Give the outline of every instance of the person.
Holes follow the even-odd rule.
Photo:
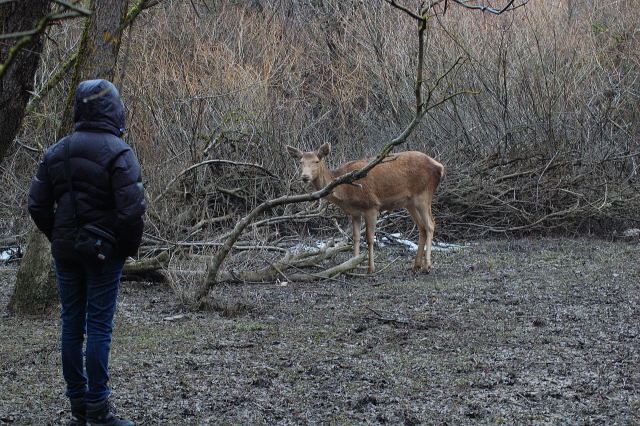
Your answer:
[[[35,224],[49,239],[58,282],[61,307],[61,354],[63,375],[66,383],[66,396],[70,398],[73,425],[133,425],[132,421],[116,418],[108,401],[109,357],[116,300],[125,258],[136,254],[140,244],[143,230],[143,218],[146,208],[140,165],[132,149],[121,138],[124,132],[125,110],[117,88],[106,79],[82,81],[77,87],[74,104],[75,131],[52,146],[45,153],[29,191],[28,210]],[[74,243],[79,227],[86,224],[94,224],[111,231],[116,240],[114,252],[104,261],[86,260],[76,251]],[[84,335],[86,334],[86,350],[83,357]]]

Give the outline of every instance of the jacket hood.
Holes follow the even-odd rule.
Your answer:
[[[110,82],[103,79],[83,81],[77,86],[74,104],[74,118],[76,130],[102,131],[112,133],[119,137],[125,132],[125,114],[124,105],[120,97],[119,90]]]

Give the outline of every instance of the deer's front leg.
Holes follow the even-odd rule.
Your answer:
[[[377,217],[377,211],[369,211],[365,213],[365,218],[366,238],[368,246],[368,273],[371,274],[375,272],[374,255],[374,246],[375,232]]]
[[[352,216],[352,231],[353,247],[354,257],[359,256],[360,246],[361,224],[361,216]]]

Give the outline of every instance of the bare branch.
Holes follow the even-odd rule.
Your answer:
[[[526,5],[529,0],[520,0],[523,2],[514,6],[515,0],[508,0],[508,2],[503,8],[499,9],[483,5],[474,4],[474,0],[450,0],[454,3],[460,6],[468,9],[477,10],[494,14],[499,15],[505,12],[511,11]],[[448,0],[432,0],[417,13],[412,12],[406,7],[397,3],[395,0],[384,0],[385,2],[398,9],[415,19],[421,21],[428,19],[428,13],[444,3],[442,14],[446,13],[448,6]]]
[[[4,75],[20,50],[34,39],[33,37],[45,31],[47,27],[56,21],[63,19],[68,19],[77,17],[90,15],[91,11],[81,8],[71,4],[67,6],[66,2],[58,1],[58,3],[62,4],[67,8],[72,10],[70,12],[63,9],[55,11],[43,17],[33,29],[28,31],[8,34],[4,34],[0,35],[0,40],[14,38],[20,39],[9,49],[4,63],[0,65],[0,80]]]
[[[139,0],[129,11],[124,18],[120,26],[119,31],[121,31],[128,26],[132,24],[139,14],[144,10],[152,7],[162,2],[162,0]]]
[[[403,6],[399,4],[394,0],[384,0],[385,2],[398,9],[405,13],[411,17],[417,20],[422,21],[424,20],[424,17],[420,15],[413,12],[404,6]]]
[[[36,26],[36,27],[30,30],[4,34],[0,34],[0,40],[26,37],[35,35],[40,33],[51,23],[58,20],[83,16],[87,16],[91,14],[91,11],[81,8],[60,0],[55,1],[73,10],[71,12],[64,10],[59,10],[46,15]]]
[[[514,6],[515,0],[510,0],[504,8],[498,9],[482,5],[470,4],[472,0],[452,0],[457,4],[463,7],[470,9],[478,10],[498,15],[508,11],[514,10],[527,4],[529,0],[523,0],[523,2]]]
[[[201,166],[211,164],[228,164],[237,166],[252,167],[256,168],[263,171],[268,175],[272,177],[277,177],[268,170],[261,166],[257,164],[250,163],[236,162],[228,160],[216,159],[207,160],[193,165],[185,169],[179,173],[172,179],[168,183],[164,189],[153,201],[154,204],[161,198],[180,177],[192,170]]]
[[[78,6],[69,2],[62,0],[51,0],[55,3],[57,3],[67,8],[68,9],[75,11],[83,15],[87,16],[91,14],[91,11],[87,9]]]
[[[29,101],[25,110],[25,114],[28,114],[34,111],[39,101],[46,97],[48,94],[68,72],[71,68],[75,66],[78,56],[77,51],[73,56],[66,61],[62,66],[45,84],[37,93],[35,93]]]

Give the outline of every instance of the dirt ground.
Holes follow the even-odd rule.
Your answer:
[[[212,296],[217,309],[201,312],[182,312],[168,285],[123,282],[112,348],[112,399],[120,413],[141,424],[185,425],[198,424],[632,424],[640,423],[640,251],[638,242],[611,242],[583,239],[526,239],[480,242],[455,250],[434,252],[434,270],[428,275],[409,273],[412,253],[393,246],[377,249],[380,274],[365,278],[349,278],[294,284],[231,285],[218,287]],[[58,317],[19,319],[4,313],[0,319],[0,424],[46,425],[63,423],[68,414],[58,359]],[[16,270],[4,269],[0,276],[0,304],[4,312]]]

